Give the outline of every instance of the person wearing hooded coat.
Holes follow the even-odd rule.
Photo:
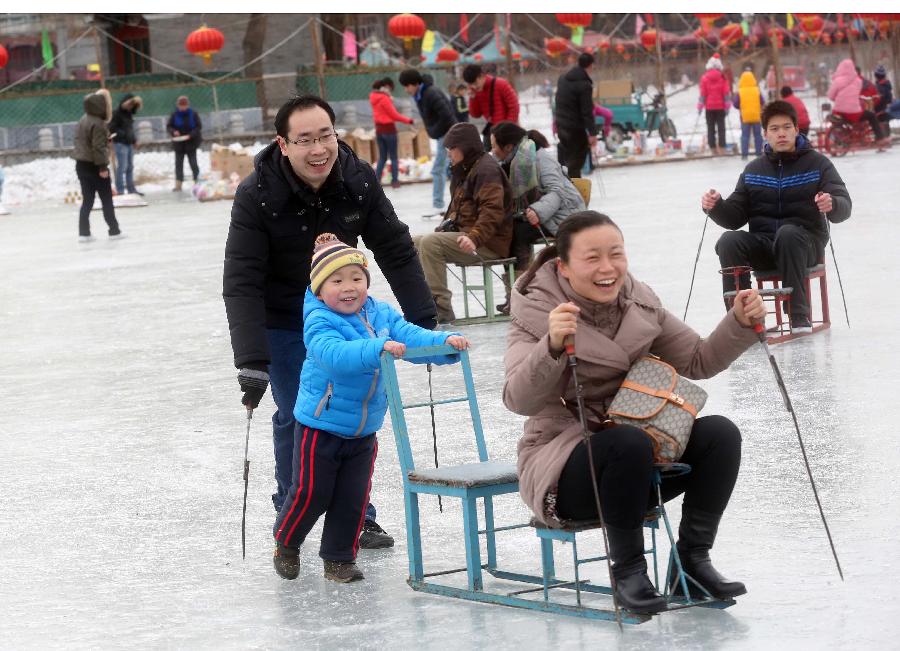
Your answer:
[[[848,58],[840,62],[832,76],[832,81],[827,93],[828,98],[833,101],[832,114],[842,117],[851,123],[855,123],[864,118],[870,123],[875,139],[881,149],[886,142],[882,138],[880,125],[873,112],[864,110],[860,97],[862,93],[864,81],[857,71],[856,67],[852,59]]]
[[[751,70],[745,70],[741,75],[738,84],[738,91],[734,97],[734,107],[740,111],[741,127],[741,156],[744,161],[748,158],[749,150],[749,139],[752,131],[754,139],[755,155],[759,156],[762,152],[763,142],[761,126],[761,111],[765,101],[756,79]]]
[[[115,184],[117,193],[121,194],[125,191],[143,196],[143,193],[136,190],[133,177],[134,167],[134,151],[137,144],[134,127],[134,116],[142,106],[142,101],[141,97],[128,93],[123,97],[113,115],[109,125],[116,156],[116,165]]]
[[[716,53],[706,62],[706,71],[700,81],[700,96],[697,106],[698,112],[705,109],[708,134],[708,145],[716,155],[723,155],[726,146],[725,123],[726,113],[731,105],[729,98],[731,87],[723,72],[723,65],[720,56]],[[718,131],[718,140],[716,137]]]
[[[893,101],[892,87],[891,83],[887,78],[885,67],[880,64],[874,69],[875,84],[878,94],[878,98],[875,103],[874,110],[879,121],[886,123],[890,122],[891,117],[888,110]],[[887,136],[890,136],[890,127],[886,124],[883,127]]]
[[[443,141],[451,162],[451,201],[444,220],[434,232],[413,239],[437,308],[438,323],[451,323],[455,318],[451,301],[452,293],[447,285],[447,263],[463,264],[508,257],[512,238],[513,224],[509,216],[512,210],[511,189],[506,176],[495,159],[483,149],[483,143],[477,127],[471,123],[457,123],[450,128]]]
[[[109,134],[108,124],[111,118],[112,108],[109,90],[101,89],[84,97],[84,113],[75,130],[73,157],[76,161],[76,171],[80,184],[83,199],[79,215],[79,242],[86,243],[95,239],[91,236],[89,216],[94,204],[95,195],[99,195],[103,209],[103,215],[108,227],[109,238],[118,238],[122,236],[115,214],[112,197],[112,188],[109,167]]]
[[[181,191],[184,175],[184,157],[187,156],[195,184],[199,177],[199,170],[196,153],[202,141],[202,124],[199,114],[191,108],[188,97],[181,95],[176,102],[176,109],[170,116],[167,123],[167,131],[173,139],[172,143],[175,154],[175,168],[176,182],[173,191]],[[180,139],[187,136],[185,140]]]

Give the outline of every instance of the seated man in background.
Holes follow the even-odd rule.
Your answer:
[[[748,164],[739,178],[735,191],[726,199],[712,188],[701,197],[701,207],[715,223],[729,230],[717,241],[716,250],[722,267],[750,266],[757,270],[777,269],[783,279],[783,287],[793,287],[789,305],[791,328],[794,333],[811,332],[811,325],[805,281],[807,270],[822,259],[829,234],[826,218],[834,224],[850,218],[852,203],[844,183],[829,158],[813,150],[804,136],[798,134],[796,113],[792,105],[781,99],[765,105],[761,118],[767,144],[763,155]],[[733,276],[723,274],[723,291],[735,290]],[[750,288],[750,277],[742,277],[740,290]],[[749,223],[749,232],[736,230]]]
[[[451,162],[451,201],[443,221],[433,233],[413,238],[436,305],[438,324],[450,324],[455,318],[451,301],[452,293],[447,286],[446,263],[462,264],[508,257],[512,238],[511,193],[509,182],[495,159],[485,152],[477,126],[470,123],[457,123],[450,128],[443,141]]]
[[[546,138],[537,130],[528,131],[511,122],[505,121],[494,126],[491,134],[492,154],[500,163],[510,182],[514,207],[511,255],[516,258],[515,269],[517,277],[526,271],[531,261],[531,244],[546,238],[555,237],[557,229],[564,219],[574,212],[586,210],[584,199],[551,152]],[[509,314],[509,297],[512,283],[507,279],[506,303],[497,306],[498,313]]]

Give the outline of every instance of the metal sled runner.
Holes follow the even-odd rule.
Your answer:
[[[500,526],[495,526],[493,497],[518,492],[518,481],[515,463],[490,461],[486,447],[468,353],[445,345],[407,349],[402,359],[413,360],[449,354],[459,354],[466,395],[408,404],[402,402],[395,359],[387,353],[382,354],[381,365],[403,480],[409,566],[408,583],[414,590],[475,601],[594,619],[616,620],[613,608],[586,604],[582,599],[585,594],[611,595],[611,588],[579,577],[579,567],[587,563],[607,560],[604,555],[579,559],[576,535],[592,529],[598,530],[598,523],[590,522],[568,529],[551,529],[538,522]],[[405,412],[410,409],[446,405],[453,403],[467,403],[474,433],[476,461],[419,470],[415,468]],[[421,494],[458,498],[462,501],[463,530],[466,567],[424,572],[418,496]],[[733,600],[715,600],[707,591],[704,600],[668,596],[672,573],[676,573],[684,595],[689,582],[696,584],[682,569],[665,509],[661,503],[649,513],[645,526],[651,529],[652,546],[644,552],[653,556],[654,583],[660,587],[657,557],[656,530],[662,520],[672,550],[665,583],[670,610],[694,606],[724,608],[734,604]],[[498,568],[496,533],[533,527],[540,541],[541,575],[534,575]],[[553,549],[554,540],[572,543],[575,580],[567,580],[556,577]],[[485,589],[483,570],[498,580],[527,584],[531,587],[515,589],[514,585],[505,591]],[[683,474],[691,469],[683,464],[670,464],[655,468],[655,490],[665,474]],[[637,624],[648,621],[651,617],[621,610],[621,623]],[[575,603],[552,600],[561,590],[575,591]],[[466,585],[453,585],[440,579],[466,572]],[[480,528],[478,514],[479,499],[484,511],[484,529]],[[485,539],[486,563],[482,563],[481,536]]]

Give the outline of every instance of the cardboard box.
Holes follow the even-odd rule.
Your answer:
[[[228,147],[223,147],[214,143],[210,152],[210,166],[212,171],[220,174],[222,179],[226,179],[230,178],[231,174],[235,173],[242,179],[249,175],[253,170],[253,156],[246,150],[237,151]]]
[[[594,83],[594,99],[600,100],[600,103],[604,105],[611,105],[632,104],[633,84],[631,80],[601,80]]]
[[[415,150],[415,141],[417,134],[411,131],[400,131],[398,134],[398,155],[399,159],[406,159],[417,158]]]
[[[413,143],[414,153],[413,157],[417,159],[425,157],[426,158],[431,158],[431,140],[424,127],[420,127],[419,131],[416,134]]]
[[[377,162],[377,147],[374,129],[368,130],[357,128],[343,140],[351,147],[359,158],[373,165]]]

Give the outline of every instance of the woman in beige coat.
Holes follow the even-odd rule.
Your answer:
[[[621,605],[635,612],[653,613],[665,608],[665,601],[648,580],[642,526],[644,513],[656,502],[651,494],[653,451],[649,437],[637,427],[603,424],[610,403],[631,365],[648,352],[658,356],[687,378],[702,379],[721,372],[757,339],[751,325],[766,314],[756,290],[741,290],[731,310],[706,340],[664,308],[652,290],[629,274],[622,233],[609,217],[589,210],[571,215],[558,229],[556,245],[543,250],[528,272],[516,283],[511,300],[511,324],[505,361],[504,404],[514,412],[529,416],[518,449],[518,467],[521,496],[539,518],[552,527],[560,527],[568,520],[597,519],[587,455],[576,407],[575,392],[564,350],[564,338],[574,336],[591,443],[613,568],[614,589]],[[722,415],[697,418],[681,461],[692,466],[690,474],[663,481],[662,491],[665,501],[684,492],[685,498],[677,545],[685,571],[719,599],[745,594],[744,584],[723,578],[712,566],[708,555],[739,471],[741,438],[738,428]]]

